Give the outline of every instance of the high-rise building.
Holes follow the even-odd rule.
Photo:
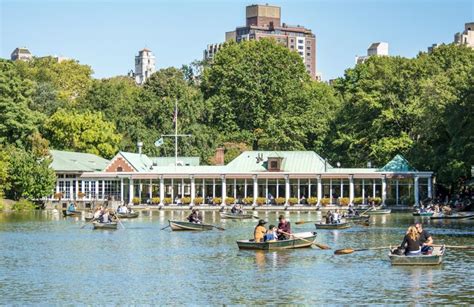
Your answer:
[[[368,47],[367,52],[367,56],[356,56],[355,61],[356,64],[359,64],[365,62],[369,57],[374,56],[388,56],[389,54],[389,47],[388,43],[384,42],[375,42],[377,43],[373,43]]]
[[[33,57],[33,56],[29,50],[25,47],[18,47],[20,48],[15,48],[13,52],[11,54],[11,60],[14,61],[18,60],[27,61],[31,60]]]
[[[217,52],[221,49],[224,44],[225,43],[220,43],[216,44],[208,44],[206,50],[204,50],[204,55],[203,55],[205,60],[209,60],[213,58]]]
[[[457,45],[458,44],[466,45],[471,48],[474,48],[474,22],[470,22],[465,24],[465,28],[464,32],[460,33],[456,33],[454,37],[454,41]]]
[[[281,23],[281,8],[277,6],[267,5],[251,5],[246,7],[246,26],[237,27],[234,31],[226,32],[226,41],[234,41],[239,42],[247,40],[258,40],[262,38],[273,38],[278,42],[285,46],[292,51],[298,52],[303,61],[306,69],[313,79],[318,79],[316,67],[316,38],[311,30],[299,25],[294,26]]]
[[[136,83],[141,85],[156,71],[155,64],[155,57],[150,49],[145,48],[142,50],[140,50],[138,56],[135,56],[135,71],[134,75]]]

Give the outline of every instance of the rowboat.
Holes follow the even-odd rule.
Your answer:
[[[258,242],[258,243],[253,240],[240,240],[236,241],[239,249],[248,250],[280,250],[289,249],[304,248],[309,247],[313,244],[316,237],[316,232],[304,232],[302,233],[298,233],[292,234],[291,238],[287,240],[279,240],[263,242]]]
[[[63,214],[65,217],[70,216],[81,216],[82,212],[80,211],[73,211],[63,210],[63,212],[62,210]]]
[[[354,215],[350,216],[343,216],[343,219],[353,221],[362,220],[366,220],[368,217],[364,215]]]
[[[198,231],[211,230],[215,227],[213,225],[196,223],[186,222],[188,221],[183,221],[169,220],[169,225],[173,231]]]
[[[93,220],[94,219],[93,215],[92,217],[85,217],[85,221],[88,222]]]
[[[133,218],[137,218],[139,216],[139,212],[135,212],[131,213],[117,213],[117,216],[122,219]]]
[[[440,246],[432,247],[434,248],[431,255],[408,256],[392,254],[392,248],[391,250],[388,256],[389,256],[392,265],[402,265],[419,266],[434,265],[438,265],[442,263],[444,255],[446,250],[444,245]]]
[[[459,213],[455,213],[455,214],[448,215],[440,214],[431,216],[430,219],[469,219],[474,218],[474,214]]]
[[[251,219],[255,217],[251,214],[236,214],[224,212],[221,212],[220,214],[221,218],[226,219]]]
[[[101,223],[97,221],[96,221],[92,223],[93,225],[93,229],[97,229],[112,230],[116,230],[117,228],[117,222],[103,223]]]
[[[348,223],[346,222],[343,222],[339,223],[334,223],[330,224],[322,223],[316,223],[315,225],[317,229],[346,229],[351,227],[352,226]]]
[[[415,212],[414,211],[413,216],[416,216],[429,217],[433,216],[434,212]]]
[[[366,212],[365,214],[368,215],[382,215],[389,214],[391,213],[391,209],[374,209],[376,210],[371,210]]]

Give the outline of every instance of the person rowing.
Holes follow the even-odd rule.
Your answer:
[[[234,204],[231,209],[231,213],[235,215],[238,215],[243,213],[243,211],[240,206],[239,204]]]
[[[405,255],[408,256],[417,256],[421,254],[421,249],[420,234],[419,232],[415,226],[410,226],[408,229],[400,247],[405,249]]]
[[[258,243],[262,242],[266,233],[266,228],[263,226],[267,223],[262,219],[260,219],[257,225],[254,230],[254,240],[257,244]]]
[[[198,209],[192,209],[192,210],[191,214],[187,217],[187,220],[192,223],[202,224],[202,216],[200,214]]]
[[[75,212],[76,210],[75,204],[72,202],[71,202],[67,210],[67,211],[71,212]]]
[[[423,229],[422,224],[418,221],[415,225],[420,237],[421,249],[421,253],[424,254],[431,254],[433,250],[433,239],[430,233]]]
[[[291,225],[289,221],[287,221],[284,215],[280,215],[279,218],[279,222],[277,231],[279,240],[285,240],[290,239],[289,236],[290,233],[291,235]]]

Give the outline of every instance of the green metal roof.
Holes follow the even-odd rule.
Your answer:
[[[57,172],[79,172],[102,171],[108,165],[109,161],[101,157],[94,154],[73,152],[54,150],[50,150],[53,160],[50,166],[53,169]]]
[[[395,157],[382,168],[377,171],[390,172],[408,172],[417,171],[416,169],[412,167],[406,159],[401,155],[396,155]]]
[[[275,157],[282,158],[281,172],[312,172],[319,173],[323,172],[327,169],[332,168],[332,166],[323,159],[319,155],[312,151],[245,151],[232,161],[225,166],[225,171],[230,172],[267,172],[267,161],[269,157]]]
[[[153,166],[153,162],[148,156],[144,154],[125,152],[119,152],[119,156],[120,155],[134,168],[139,172],[146,172],[151,170]]]
[[[153,161],[154,166],[162,167],[163,166],[174,166],[175,164],[175,157],[151,157],[152,163]],[[200,158],[198,157],[177,157],[178,163],[182,163],[183,166],[199,166],[200,164]]]

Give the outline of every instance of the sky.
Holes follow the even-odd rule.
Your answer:
[[[0,58],[8,58],[15,47],[27,47],[36,56],[57,55],[73,58],[92,67],[96,78],[124,75],[134,67],[134,57],[144,46],[152,50],[157,60],[157,69],[171,66],[180,67],[202,57],[206,44],[224,42],[225,33],[245,24],[245,6],[253,4],[263,4],[267,3],[281,7],[282,22],[301,25],[312,30],[317,40],[317,69],[326,81],[343,75],[345,69],[353,67],[355,55],[365,55],[368,47],[372,42],[383,41],[388,42],[390,55],[413,57],[434,43],[452,43],[455,32],[463,32],[465,23],[474,21],[474,0],[293,0],[264,2],[232,0],[219,1],[215,0],[81,0],[0,0]]]

